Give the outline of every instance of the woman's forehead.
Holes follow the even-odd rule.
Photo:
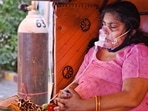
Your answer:
[[[103,22],[108,23],[110,23],[121,24],[119,23],[123,24],[119,19],[119,18],[116,13],[105,13],[104,17],[103,18]]]

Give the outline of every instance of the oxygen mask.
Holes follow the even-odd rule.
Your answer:
[[[109,49],[114,49],[115,47],[115,45],[120,38],[127,34],[130,30],[129,30],[117,37],[113,37],[111,34],[111,30],[110,32],[106,27],[102,27],[99,31],[99,39],[96,43],[95,41],[95,46],[98,46]]]

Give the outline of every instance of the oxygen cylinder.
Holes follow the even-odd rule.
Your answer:
[[[18,95],[23,98],[28,98],[33,102],[39,105],[41,105],[45,103],[47,103],[48,99],[48,30],[47,25],[45,21],[38,11],[34,10],[30,10],[32,11],[29,11],[27,16],[26,17],[20,24],[18,28]]]

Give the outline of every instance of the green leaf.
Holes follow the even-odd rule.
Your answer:
[[[23,12],[18,9],[18,7],[20,0],[3,0],[3,4],[0,4],[0,69],[15,71],[16,71],[17,55],[17,30],[20,23],[25,17],[27,13]]]

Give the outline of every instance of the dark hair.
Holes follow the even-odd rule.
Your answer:
[[[108,12],[111,13],[116,14],[117,19],[123,23],[125,23],[126,29],[127,30],[131,29],[131,31],[127,34],[129,34],[128,38],[128,43],[125,44],[128,45],[134,43],[143,43],[147,44],[148,38],[148,37],[145,37],[145,36],[141,30],[139,29],[140,23],[140,15],[138,11],[138,10],[134,4],[128,1],[121,1],[123,2],[119,2],[111,4],[110,4],[103,9],[101,13],[101,20],[102,20],[106,12],[107,14]],[[130,34],[131,33],[133,29],[137,32],[133,35]]]

